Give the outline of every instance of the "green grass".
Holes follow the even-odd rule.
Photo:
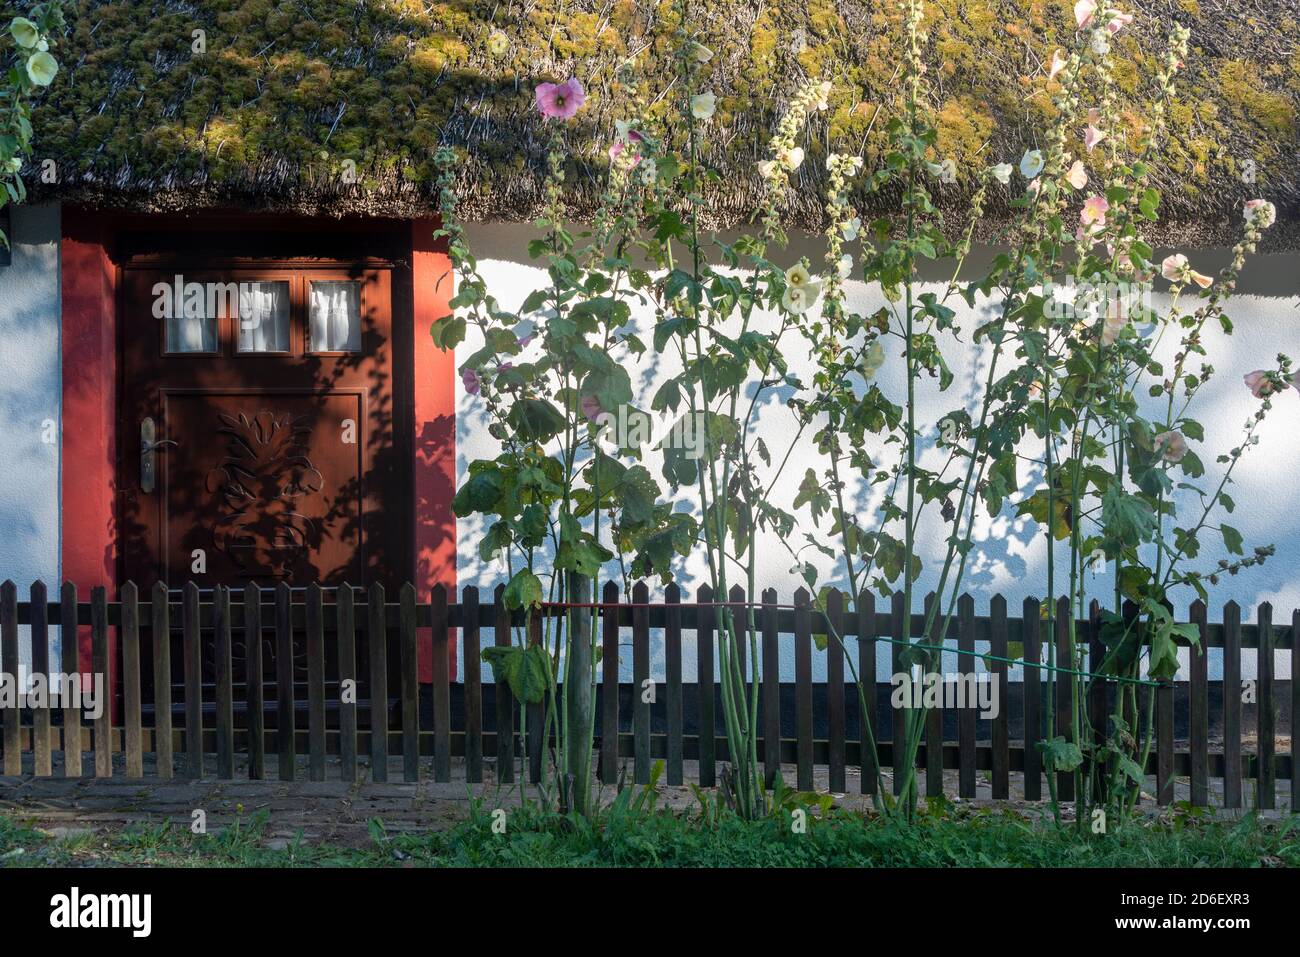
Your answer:
[[[1181,808],[1154,820],[1135,820],[1112,834],[1080,836],[1057,828],[1039,814],[936,807],[910,827],[857,814],[833,813],[824,819],[809,819],[806,833],[794,833],[789,814],[750,824],[725,815],[708,825],[697,815],[623,808],[605,813],[595,824],[524,809],[509,812],[505,834],[494,833],[491,813],[478,803],[471,819],[435,835],[388,834],[381,821],[371,821],[369,845],[358,849],[296,841],[281,850],[264,847],[266,817],[253,814],[205,836],[192,835],[184,823],[130,829],[56,841],[10,816],[0,815],[0,866],[157,865],[205,867],[376,866],[527,867],[911,867],[996,866],[1033,867],[1225,867],[1300,866],[1300,825],[1296,821],[1222,820]]]

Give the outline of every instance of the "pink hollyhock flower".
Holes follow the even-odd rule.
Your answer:
[[[1106,26],[1107,31],[1112,35],[1116,34],[1124,27],[1132,23],[1133,19],[1133,15],[1116,11]]]
[[[1162,263],[1162,275],[1172,282],[1193,282],[1203,289],[1212,285],[1213,279],[1192,269],[1186,257],[1182,254],[1174,254],[1165,258]]]
[[[1097,3],[1093,0],[1077,0],[1073,7],[1073,11],[1077,26],[1081,30],[1086,28],[1090,24],[1097,9]]]
[[[504,372],[508,371],[513,368],[513,363],[509,361],[505,361],[498,365],[497,370],[498,374]]]
[[[576,77],[567,79],[563,84],[541,83],[535,88],[535,99],[537,108],[544,118],[566,120],[573,117],[581,108],[585,102],[586,95],[581,83]]]
[[[1066,180],[1076,189],[1082,190],[1088,183],[1088,177],[1082,161],[1076,160],[1072,165],[1066,176]]]
[[[628,145],[641,143],[645,138],[637,131],[628,129],[625,137],[618,138],[609,148],[609,156],[611,165]],[[635,167],[641,160],[639,153],[632,158],[631,166]]]
[[[1067,60],[1063,57],[1061,49],[1058,49],[1053,52],[1049,67],[1048,80],[1052,80],[1064,69],[1067,64]]]
[[[1084,203],[1080,216],[1080,223],[1086,227],[1104,226],[1106,221],[1106,214],[1110,205],[1104,196],[1093,195]]]
[[[526,348],[536,337],[536,333],[530,333],[516,339],[520,348]]]
[[[479,395],[481,387],[481,379],[477,371],[470,369],[466,369],[462,374],[462,382],[466,392],[472,395]]]
[[[1165,461],[1171,463],[1178,463],[1187,455],[1188,447],[1185,437],[1179,430],[1173,430],[1155,435],[1156,446]]]
[[[1090,152],[1105,138],[1106,134],[1090,123],[1085,130],[1084,143],[1086,150]]]
[[[1244,203],[1244,214],[1247,221],[1251,221],[1257,217],[1260,219],[1260,224],[1264,229],[1272,226],[1276,220],[1276,210],[1272,203],[1262,199],[1254,199]]]
[[[1256,370],[1242,377],[1245,384],[1256,398],[1266,398],[1274,392],[1274,385],[1264,370]]]
[[[582,398],[580,404],[581,411],[590,422],[595,422],[601,413],[602,409],[598,400],[593,396],[588,395]]]

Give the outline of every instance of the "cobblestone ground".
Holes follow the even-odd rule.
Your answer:
[[[268,762],[268,780],[248,781],[246,766],[237,767],[235,780],[213,779],[159,781],[146,764],[146,779],[128,779],[120,765],[112,778],[63,778],[56,758],[55,777],[0,777],[0,811],[56,834],[112,830],[139,823],[159,824],[168,819],[187,827],[195,810],[204,810],[209,829],[264,810],[269,815],[264,838],[270,846],[282,845],[301,834],[304,842],[359,846],[369,843],[368,821],[379,817],[390,833],[415,833],[444,829],[469,816],[471,801],[480,798],[487,808],[519,806],[519,786],[496,783],[491,761],[485,761],[485,784],[467,785],[463,762],[454,760],[451,783],[433,783],[431,764],[422,762],[419,782],[403,782],[400,758],[389,762],[389,783],[343,783],[337,758],[328,763],[325,782],[309,782],[305,762],[300,765],[295,782],[277,780],[273,759]],[[1047,808],[1047,804],[1023,801],[1023,775],[1011,775],[1011,801],[993,802],[987,773],[980,772],[975,800],[956,802],[980,807],[1001,804],[1021,809]],[[685,810],[698,806],[691,788],[659,785],[660,805]],[[869,800],[861,795],[858,769],[847,769],[847,793],[833,796],[838,807],[860,808]],[[1290,781],[1277,782],[1278,816],[1289,812]],[[1189,799],[1189,781],[1180,777],[1175,784],[1175,801]],[[957,772],[945,773],[945,792],[951,796],[958,792]],[[825,793],[828,785],[825,768],[815,772],[815,786]],[[1248,808],[1254,805],[1253,781],[1245,781],[1243,797]],[[1222,805],[1221,782],[1211,782],[1213,804]],[[694,762],[685,762],[686,780],[696,777]],[[785,781],[795,781],[795,767],[782,768]],[[612,800],[616,789],[605,787],[602,799]],[[1148,810],[1156,812],[1154,801],[1143,801]],[[920,788],[924,794],[926,776],[920,774]],[[1235,815],[1242,812],[1219,810],[1219,815]],[[1154,791],[1155,781],[1149,780],[1146,792]],[[624,769],[631,780],[630,761]]]

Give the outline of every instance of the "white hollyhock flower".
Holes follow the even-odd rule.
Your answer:
[[[1000,163],[990,168],[991,175],[999,182],[1004,185],[1009,184],[1011,174],[1014,168],[1008,163]]]
[[[708,120],[713,117],[716,109],[716,97],[711,91],[693,96],[690,102],[692,115],[697,119]]]
[[[790,148],[783,148],[778,151],[777,160],[789,170],[793,172],[799,168],[804,160],[805,154],[803,148],[798,146]]]
[[[782,304],[786,311],[795,315],[801,315],[814,305],[820,293],[820,287],[817,283],[807,282],[797,286],[788,286],[782,298]]]
[[[1045,159],[1040,149],[1033,149],[1025,152],[1020,163],[1020,172],[1027,179],[1032,180],[1040,174],[1045,164]]]
[[[837,274],[841,280],[847,280],[852,274],[854,263],[852,255],[845,254],[840,257],[837,267]]]
[[[860,232],[862,224],[860,217],[855,216],[841,224],[841,235],[845,242],[852,242],[856,240]]]
[[[793,287],[804,286],[813,280],[808,269],[801,263],[797,263],[785,271],[785,277],[787,285]]]

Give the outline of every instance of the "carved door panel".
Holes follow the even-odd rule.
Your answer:
[[[145,589],[158,579],[177,589],[191,579],[203,589],[218,584],[363,585],[397,580],[409,480],[395,457],[392,377],[391,284],[387,268],[286,265],[275,268],[183,269],[127,268],[124,272],[120,327],[123,335],[119,536],[124,574]]]

